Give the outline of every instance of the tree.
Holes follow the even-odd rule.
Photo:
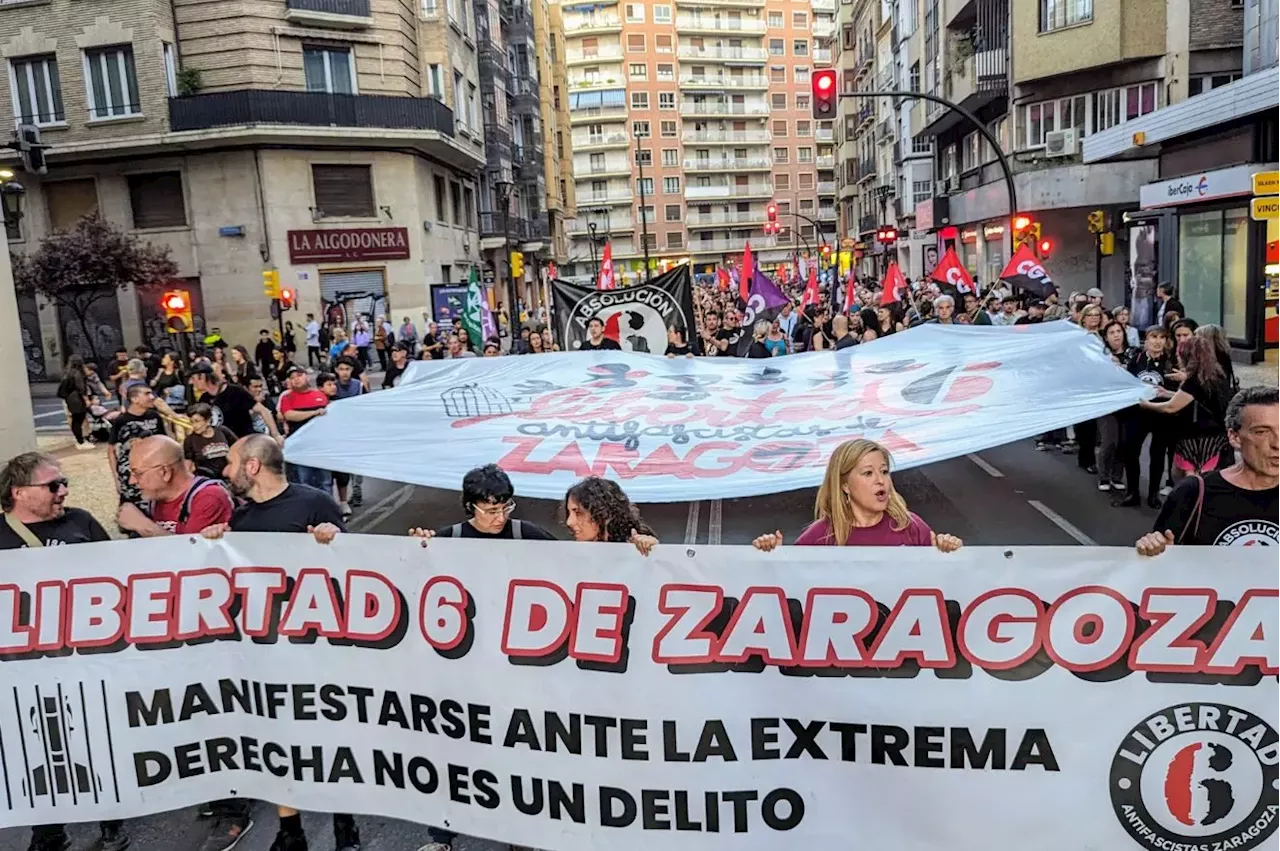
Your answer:
[[[93,360],[100,360],[94,337],[88,326],[89,308],[98,301],[116,297],[119,290],[131,283],[139,287],[167,283],[177,275],[178,269],[167,247],[158,247],[114,228],[97,214],[81,218],[73,230],[56,232],[42,240],[35,252],[29,255],[16,254],[12,256],[14,282],[18,293],[38,295],[59,307],[69,310],[79,323]]]

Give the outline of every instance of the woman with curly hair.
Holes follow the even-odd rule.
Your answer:
[[[648,555],[659,542],[652,529],[641,517],[638,507],[630,500],[617,483],[600,477],[586,477],[568,489],[563,504],[566,525],[577,542],[631,542],[642,555]]]

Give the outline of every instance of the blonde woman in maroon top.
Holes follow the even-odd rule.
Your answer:
[[[932,546],[943,552],[951,552],[962,548],[962,541],[953,535],[936,535],[921,518],[909,511],[904,500],[894,488],[890,474],[891,455],[882,445],[869,440],[860,439],[842,443],[833,452],[815,503],[815,520],[795,541],[795,545],[876,546]],[[758,550],[771,551],[782,543],[782,533],[778,531],[755,538],[753,544]]]

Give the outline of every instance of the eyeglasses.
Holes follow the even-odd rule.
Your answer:
[[[474,513],[492,517],[501,516],[508,516],[514,512],[516,505],[514,500],[498,506],[487,504],[480,504],[472,503],[470,507]]]
[[[47,482],[39,483],[32,483],[26,487],[38,488],[42,487],[47,489],[50,493],[56,495],[62,488],[69,488],[69,479],[62,477]]]
[[[130,472],[135,477],[140,477],[145,473],[174,466],[175,466],[174,462],[169,464],[161,464],[146,468],[140,469],[131,469]]]

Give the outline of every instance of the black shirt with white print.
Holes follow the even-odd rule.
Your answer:
[[[127,411],[121,414],[114,420],[109,443],[115,447],[116,471],[121,502],[139,503],[143,501],[140,489],[129,481],[130,475],[130,466],[129,462],[132,444],[135,440],[164,433],[162,420],[158,412],[152,408],[140,414],[133,414]]]
[[[110,537],[98,521],[87,510],[69,506],[59,518],[25,524],[35,537],[47,547],[92,542],[109,541]],[[7,521],[0,520],[0,550],[24,548],[28,546],[13,530]]]
[[[1154,526],[1156,532],[1172,531],[1178,544],[1225,546],[1280,546],[1280,526],[1276,523],[1280,511],[1280,489],[1246,490],[1231,484],[1218,472],[1210,472],[1203,477],[1204,494],[1198,520],[1195,516],[1196,505],[1200,501],[1200,481],[1192,475],[1180,482],[1166,501]]]

